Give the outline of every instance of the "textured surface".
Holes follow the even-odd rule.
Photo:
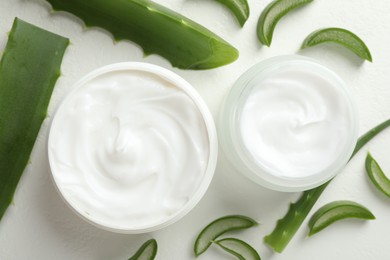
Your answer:
[[[221,153],[215,177],[207,194],[193,211],[177,223],[161,231],[143,235],[120,235],[100,230],[81,220],[61,201],[50,179],[45,148],[49,120],[45,120],[28,165],[17,190],[14,201],[0,223],[0,259],[84,259],[125,259],[132,255],[148,238],[155,237],[160,248],[156,259],[182,260],[193,259],[192,252],[194,239],[200,230],[213,219],[229,214],[244,214],[256,219],[261,225],[236,235],[258,249],[263,259],[282,260],[341,259],[366,260],[389,259],[388,240],[390,201],[372,187],[364,171],[364,160],[368,149],[373,153],[384,171],[390,174],[390,162],[388,158],[390,143],[390,131],[386,131],[362,149],[342,172],[329,186],[315,206],[314,210],[333,200],[353,200],[367,206],[377,217],[376,221],[365,222],[351,221],[336,223],[316,236],[306,239],[308,219],[283,253],[275,254],[263,244],[262,238],[272,230],[277,219],[286,213],[288,202],[296,199],[298,194],[287,194],[270,191],[257,186],[237,173]],[[390,3],[386,1],[357,0],[353,1],[315,1],[304,9],[291,13],[281,21],[275,31],[271,48],[261,47],[256,37],[256,23],[261,11],[270,1],[249,1],[252,14],[242,30],[230,12],[213,1],[177,0],[160,0],[159,2],[191,18],[217,33],[239,49],[241,56],[234,64],[210,71],[183,71],[171,68],[168,62],[154,54],[144,59],[140,48],[129,42],[121,42],[114,44],[112,38],[104,31],[95,29],[85,30],[79,20],[69,15],[50,13],[49,6],[40,0],[0,0],[0,50],[4,48],[7,39],[6,35],[15,16],[54,32],[70,38],[72,43],[68,48],[62,67],[63,76],[59,80],[49,107],[49,118],[59,102],[79,78],[95,68],[118,61],[145,61],[171,69],[189,81],[202,95],[215,117],[222,100],[236,79],[252,65],[268,57],[296,53],[305,37],[316,29],[333,26],[341,27],[351,30],[364,40],[373,55],[374,64],[364,63],[355,55],[338,46],[331,45],[313,47],[300,53],[316,59],[323,64],[336,71],[346,81],[355,97],[360,115],[360,132],[362,133],[390,116],[390,35]],[[213,247],[198,259],[230,259],[227,255]]]

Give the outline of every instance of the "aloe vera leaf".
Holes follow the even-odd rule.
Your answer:
[[[262,44],[267,45],[265,46],[270,46],[272,41],[274,29],[281,18],[291,11],[297,8],[312,2],[314,0],[275,0],[268,5],[262,12],[258,21],[257,28],[257,32],[258,38]]]
[[[318,209],[315,213],[311,218],[308,224],[309,230],[308,236],[312,236],[337,221],[349,218],[353,218],[364,219],[368,220],[375,219],[375,216],[366,208],[360,204],[352,201],[341,200],[343,201],[336,201],[329,203]]]
[[[257,225],[256,221],[248,217],[240,215],[230,215],[228,216],[222,217],[215,220],[209,224],[201,231],[196,240],[194,246],[194,251],[196,256],[198,256],[206,251],[210,246],[215,239],[221,235],[227,232],[235,230],[246,229]]]
[[[128,259],[131,260],[151,260],[155,259],[157,252],[158,248],[157,243],[155,239],[151,239],[147,241],[146,241],[133,256]]]
[[[372,62],[372,57],[370,52],[368,48],[364,42],[355,34],[345,29],[339,28],[326,28],[315,31],[306,37],[300,49],[302,49],[314,46],[323,43],[327,42],[331,42],[339,44],[349,49],[363,59],[367,60]]]
[[[372,156],[370,153],[368,153],[366,159],[365,163],[366,171],[368,175],[375,187],[388,197],[390,197],[390,181],[384,173],[383,171],[377,162]]]
[[[299,228],[322,193],[330,182],[330,181],[316,188],[304,192],[301,196],[295,203],[291,203],[289,208],[285,216],[277,221],[276,226],[272,232],[264,238],[265,243],[269,245],[273,250],[280,253],[284,250]],[[382,123],[373,128],[358,139],[356,146],[351,158],[367,143],[378,134],[388,127],[390,126],[390,118]]]
[[[390,126],[390,119],[388,119],[370,130],[363,135],[358,139],[357,143],[353,152],[351,158],[366,144],[374,137],[384,130],[388,127]]]
[[[241,27],[243,27],[245,23],[249,17],[250,13],[250,9],[247,0],[215,0],[221,3],[230,9],[230,10],[235,16]]]
[[[13,195],[22,174],[26,166],[41,125],[46,116],[47,108],[56,81],[60,74],[60,66],[65,50],[69,43],[68,39],[49,32],[16,18],[13,24],[6,47],[0,62],[0,220],[12,201]]]
[[[234,238],[226,238],[216,241],[212,242],[218,245],[218,246],[227,252],[235,256],[240,260],[262,260],[257,252],[252,246],[245,242],[241,240]]]
[[[70,12],[83,20],[87,26],[97,26],[105,29],[112,33],[113,37],[117,40],[127,39],[132,41],[142,47],[146,55],[154,53],[162,56],[169,60],[173,66],[183,69],[192,69],[196,70],[209,69],[225,65],[236,60],[238,56],[238,51],[228,43],[221,38],[205,28],[189,19],[152,1],[136,0],[48,0],[54,9]]]

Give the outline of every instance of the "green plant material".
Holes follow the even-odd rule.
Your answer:
[[[304,191],[300,198],[295,203],[291,203],[289,208],[286,214],[283,218],[278,220],[276,226],[272,232],[264,238],[265,243],[269,245],[275,252],[281,253],[285,248],[296,232],[299,228],[310,211],[322,193],[329,183],[328,182],[316,188],[306,191]]]
[[[316,188],[304,192],[296,202],[291,204],[286,214],[283,218],[279,219],[276,226],[272,232],[264,238],[265,243],[269,245],[274,251],[281,253],[285,248],[303,222],[318,199],[329,183],[330,181]],[[356,146],[351,158],[367,143],[378,134],[385,129],[390,126],[390,118],[382,123],[373,128],[358,139]]]
[[[41,125],[46,116],[47,108],[56,81],[60,74],[60,66],[65,50],[69,43],[68,39],[49,32],[16,18],[9,34],[9,38],[0,63],[0,220],[12,201],[15,190],[22,174],[26,166]]]
[[[249,6],[247,0],[215,0],[217,1],[228,7],[235,16],[239,23],[242,28],[249,17],[250,11]]]
[[[372,57],[370,52],[368,48],[364,42],[356,35],[350,31],[340,28],[328,28],[315,31],[306,37],[301,47],[303,49],[317,45],[323,43],[330,42],[339,44],[349,49],[363,59],[367,60],[372,62]]]
[[[370,130],[360,137],[359,138],[356,145],[354,150],[351,156],[351,158],[366,144],[371,140],[377,135],[390,126],[390,119],[388,119]]]
[[[274,29],[281,18],[291,11],[297,8],[305,5],[312,2],[314,0],[275,0],[268,5],[262,12],[258,21],[257,28],[257,32],[258,38],[262,44],[267,45],[265,46],[270,46],[272,41]]]
[[[259,255],[254,248],[245,242],[241,240],[234,238],[226,238],[216,241],[212,241],[220,247],[227,252],[237,257],[238,259],[243,260],[261,260],[260,256]]]
[[[61,10],[69,12],[77,16],[83,20],[87,26],[97,26],[105,29],[112,33],[113,37],[117,40],[121,40],[125,39],[130,40],[142,47],[146,55],[153,54],[157,54],[162,56],[169,60],[173,66],[183,69],[191,69],[198,70],[215,68],[232,62],[236,60],[238,56],[238,51],[225,41],[207,29],[187,18],[152,1],[136,0],[48,0],[55,10]]]
[[[377,162],[371,155],[372,154],[368,153],[366,159],[365,163],[366,171],[373,184],[384,194],[388,197],[390,197],[390,181],[386,176]]]
[[[366,208],[360,204],[356,203],[357,202],[342,200],[344,201],[335,201],[327,204],[317,210],[308,223],[309,229],[308,237],[315,234],[337,221],[349,218],[354,218],[370,220],[371,219],[375,219],[375,216]]]
[[[248,217],[240,215],[230,215],[215,220],[209,224],[201,231],[196,240],[194,246],[194,251],[196,256],[198,256],[206,251],[210,246],[215,239],[221,235],[227,232],[235,230],[246,229],[257,225],[256,221]]]
[[[155,259],[157,253],[158,247],[157,243],[155,239],[151,239],[147,241],[146,241],[133,256],[128,259],[131,260],[151,260]]]

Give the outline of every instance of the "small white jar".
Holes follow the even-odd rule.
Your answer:
[[[130,62],[114,64],[95,70],[78,81],[59,106],[52,120],[48,142],[48,157],[54,183],[64,201],[83,219],[103,229],[115,232],[132,234],[150,232],[163,228],[179,220],[195,207],[205,193],[212,179],[216,167],[218,143],[213,118],[201,97],[191,85],[175,73],[161,67],[145,63]]]
[[[221,145],[228,158],[240,172],[255,182],[265,187],[275,190],[289,192],[301,191],[317,187],[334,177],[347,163],[354,149],[358,134],[358,118],[356,109],[343,81],[339,76],[327,68],[310,59],[297,56],[282,56],[265,60],[254,66],[242,75],[235,83],[225,100],[219,115],[219,137]]]

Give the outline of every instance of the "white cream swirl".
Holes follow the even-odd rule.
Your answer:
[[[71,93],[65,100],[56,114],[52,125],[49,146],[49,153],[53,175],[60,190],[73,207],[87,214],[99,223],[110,225],[114,223],[119,228],[136,228],[152,225],[159,222],[175,213],[185,205],[197,189],[207,166],[209,153],[209,144],[204,120],[199,110],[191,98],[183,91],[162,78],[147,72],[125,71],[109,72],[94,78]]]
[[[350,105],[345,102],[346,98],[334,83],[321,75],[310,70],[296,69],[292,66],[270,74],[265,78],[254,80],[254,86],[243,107],[240,122],[240,129],[245,147],[256,163],[277,175],[281,176],[298,178],[315,174],[329,167],[340,155],[345,147],[352,126]]]

